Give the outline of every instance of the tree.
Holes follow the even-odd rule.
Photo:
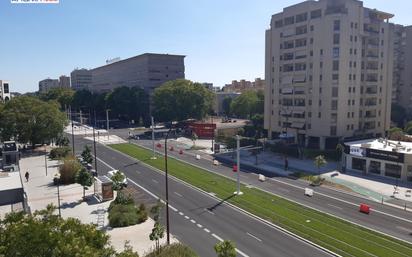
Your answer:
[[[113,184],[113,190],[118,191],[122,190],[124,186],[123,182],[125,178],[125,177],[122,172],[118,171],[114,173],[114,174],[110,179],[112,180]]]
[[[219,242],[214,246],[214,249],[218,256],[219,257],[236,257],[236,252],[235,245],[232,241],[226,240],[225,241]]]
[[[406,126],[405,124],[404,132],[408,134],[408,135],[412,135],[412,121],[408,121],[410,122],[407,122]]]
[[[158,222],[155,222],[154,226],[150,235],[149,236],[149,237],[151,241],[155,241],[155,248],[158,253],[160,252],[160,239],[164,237],[165,228]]]
[[[83,152],[81,154],[82,157],[85,162],[89,164],[93,162],[93,156],[92,156],[90,147],[87,144],[84,148]]]
[[[6,141],[12,139],[22,143],[30,143],[33,145],[41,143],[48,142],[62,134],[67,121],[65,114],[59,110],[59,105],[56,101],[45,102],[35,97],[29,96],[22,96],[14,98],[7,102],[0,114],[0,130],[1,140]]]
[[[83,201],[85,198],[85,190],[87,190],[93,183],[93,178],[91,174],[90,174],[83,166],[78,173],[76,175],[75,180],[78,184],[82,185],[83,189]]]
[[[170,81],[165,83],[160,87],[156,89],[153,96],[154,108],[154,114],[157,121],[180,121],[190,119],[202,119],[208,114],[211,108],[213,97],[213,93],[200,84],[188,80],[178,79],[179,80]]]
[[[225,97],[222,102],[222,109],[225,115],[228,116],[230,115],[230,107],[233,100],[231,97]]]
[[[263,114],[264,104],[264,97],[263,93],[250,90],[243,93],[238,97],[233,100],[230,107],[230,113],[236,115],[237,117],[244,118],[250,118],[255,114]]]
[[[192,132],[191,139],[193,143],[193,147],[197,146],[196,145],[196,141],[198,138],[197,134],[194,132]]]
[[[343,145],[339,143],[338,145],[337,143],[336,149],[337,157],[338,165],[338,169],[341,170],[342,162],[341,164],[342,159],[342,155],[344,151],[344,147]]]
[[[124,249],[123,252],[116,254],[116,257],[139,257],[138,253],[132,250],[134,249],[130,246],[130,242],[128,241],[126,241],[124,245]]]
[[[83,89],[84,90],[80,90],[76,91],[73,97],[72,105],[72,109],[79,109],[88,110],[92,108],[93,107],[93,103],[92,99],[93,99],[92,94],[89,90]]]
[[[327,162],[324,157],[323,155],[318,155],[320,156],[316,156],[314,161],[314,165],[316,166],[318,170],[318,174],[320,175],[320,168],[326,165],[327,163]]]
[[[404,108],[398,104],[392,104],[391,109],[391,121],[395,122],[399,127],[403,127],[405,119],[407,113],[405,109],[406,108]]]
[[[65,88],[57,87],[59,88],[54,88],[50,89],[47,93],[40,95],[41,100],[49,101],[53,100],[57,101],[60,105],[61,109],[64,110],[72,103],[75,92],[73,89],[69,88]]]
[[[4,220],[0,220],[0,256],[27,257],[35,257],[39,256],[48,257],[58,256],[73,257],[80,256],[101,257],[108,257],[113,256],[115,252],[110,244],[108,235],[103,231],[97,229],[95,225],[89,224],[83,224],[77,219],[71,218],[63,219],[54,214],[56,208],[50,204],[45,210],[37,211],[32,215],[21,213],[11,213],[5,216]]]
[[[402,139],[404,135],[403,134],[403,130],[401,128],[395,127],[391,127],[393,128],[390,128],[388,132],[389,136],[388,134],[390,140],[400,140]]]

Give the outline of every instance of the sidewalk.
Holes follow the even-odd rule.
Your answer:
[[[125,241],[129,241],[134,250],[138,252],[141,257],[154,247],[154,242],[150,241],[149,236],[153,227],[154,222],[150,218],[144,223],[128,227],[120,228],[110,228],[108,222],[108,214],[107,209],[111,201],[103,202],[98,202],[93,195],[93,186],[85,192],[88,201],[82,202],[83,190],[80,184],[73,184],[69,185],[60,185],[61,214],[63,218],[73,217],[79,219],[82,223],[91,224],[96,224],[99,229],[104,229],[110,236],[111,243],[117,251],[122,251],[124,247]],[[58,161],[47,160],[47,177],[45,166],[44,155],[24,158],[20,159],[20,171],[23,178],[26,171],[29,171],[30,177],[28,182],[24,181],[23,186],[28,198],[28,203],[32,212],[43,209],[51,203],[58,207],[57,192],[57,186],[53,185],[53,177],[58,171]],[[161,244],[165,244],[165,238],[162,238]],[[177,242],[176,238],[172,237],[172,242]]]

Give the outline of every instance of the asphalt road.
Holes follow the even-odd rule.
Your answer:
[[[305,256],[330,256],[330,255],[273,227],[239,211],[212,197],[178,181],[169,179],[169,192],[171,231],[178,239],[192,248],[202,257],[216,256],[213,247],[219,240],[226,239],[235,241],[239,256],[261,257],[292,256],[300,257]],[[153,194],[165,199],[164,182],[165,178],[163,174],[156,171],[129,157],[98,144],[97,153],[99,159],[98,170],[100,175],[113,168],[122,170],[130,180],[129,186],[141,186]],[[92,143],[76,136],[76,152],[80,152],[84,143]]]
[[[273,177],[264,182],[259,182],[257,174],[251,172],[243,171],[241,165],[241,182],[267,191],[299,203],[316,209],[352,222],[407,241],[412,242],[412,213],[398,208],[387,205],[383,205],[374,201],[369,200],[359,195],[347,193],[324,187],[316,187],[314,197],[308,197],[303,194],[305,187],[308,187],[308,182],[300,180],[296,180],[284,177]],[[193,164],[213,172],[221,174],[235,179],[235,175],[230,168],[222,165],[218,166],[214,166],[210,159],[203,158],[197,161],[192,154],[188,153],[181,154],[177,151],[168,151],[169,155],[179,159]],[[372,212],[368,215],[359,212],[359,206],[362,202],[372,206]],[[150,148],[152,144],[150,140],[132,140],[132,142],[144,145]],[[119,135],[123,137],[127,136],[125,133],[120,131]],[[174,144],[170,140],[169,145]]]

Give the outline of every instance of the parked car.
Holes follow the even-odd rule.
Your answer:
[[[111,178],[116,174],[114,173],[120,172],[123,176],[124,178],[122,182],[123,186],[127,186],[128,183],[127,178],[124,173],[118,170],[112,170],[108,172],[107,175],[110,179]]]

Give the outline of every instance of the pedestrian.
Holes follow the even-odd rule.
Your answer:
[[[29,173],[27,170],[25,174],[26,182],[30,181],[29,180]]]
[[[285,157],[285,161],[284,166],[285,171],[289,170],[288,169],[288,161],[287,157]]]

